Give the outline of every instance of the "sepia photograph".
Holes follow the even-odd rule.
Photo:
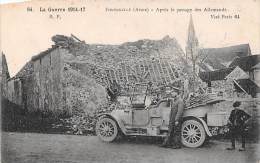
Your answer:
[[[184,1],[176,0],[58,0],[0,0],[0,75],[1,87],[0,138],[1,150],[0,159],[2,163],[210,163],[260,163],[259,125],[260,121],[260,0],[254,0],[190,0]]]

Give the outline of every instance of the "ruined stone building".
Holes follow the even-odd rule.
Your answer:
[[[185,57],[189,64],[194,64],[193,66],[196,70],[195,72],[197,73],[201,72],[205,72],[223,69],[228,68],[231,63],[235,59],[252,55],[251,50],[249,44],[243,44],[230,46],[226,47],[216,48],[203,48],[199,46],[199,42],[197,37],[196,34],[193,21],[192,16],[190,16],[190,20],[188,28],[188,35],[186,45],[186,52]]]
[[[200,48],[199,53],[201,60],[200,64],[199,62],[200,70],[201,71],[205,72],[209,71],[212,71],[226,68],[230,67],[231,62],[236,59],[239,58],[250,56],[252,55],[249,44],[239,44],[241,45],[236,45],[218,48],[207,48],[201,49]]]
[[[250,55],[242,57],[237,57],[229,64],[228,68],[224,68],[212,71],[202,72],[199,74],[201,78],[204,82],[207,82],[209,87],[214,89],[218,92],[229,92],[229,96],[232,96],[233,90],[237,92],[240,92],[251,95],[252,97],[256,97],[256,96],[260,91],[259,83],[258,81],[259,75],[259,71],[257,70],[257,66],[260,62],[260,55]]]
[[[118,45],[87,44],[73,37],[69,37],[57,35],[52,38],[55,44],[49,49],[35,56],[12,78],[7,82],[13,96],[9,100],[31,111],[52,112],[56,114],[71,114],[78,111],[82,112],[91,113],[99,107],[107,103],[107,95],[105,89],[109,82],[115,81],[123,88],[130,84],[141,82],[151,82],[155,85],[174,84],[178,86],[183,77],[186,75],[184,53],[175,39],[167,36],[160,40],[141,40],[134,42],[129,42]]]
[[[225,78],[224,74],[228,75],[238,65],[230,63],[236,58],[251,56],[250,48],[248,44],[238,45],[230,47],[218,48],[200,49],[198,39],[195,33],[192,17],[191,16],[188,31],[188,36],[186,50],[186,54],[184,52],[176,39],[166,36],[160,40],[153,40],[145,39],[132,42],[128,42],[117,45],[95,44],[87,44],[74,36],[69,37],[61,35],[57,35],[52,37],[54,44],[51,48],[33,57],[15,76],[8,80],[7,85],[9,89],[8,98],[12,102],[21,106],[29,111],[52,112],[56,114],[73,114],[79,112],[91,113],[108,102],[106,91],[106,87],[113,81],[119,84],[123,90],[130,84],[144,82],[150,82],[155,86],[162,86],[171,84],[177,87],[181,87],[184,80],[189,80],[192,72],[205,72],[204,76],[199,75],[203,81],[208,83],[209,87],[213,80],[212,75],[208,75],[209,71],[220,71],[211,73],[218,73],[221,77],[221,79]],[[198,76],[196,80],[189,83],[202,82]],[[236,65],[230,68],[229,65]],[[221,70],[226,67],[228,70]],[[257,72],[257,67],[253,70]]]
[[[105,93],[105,89],[95,83],[94,79],[88,78],[87,76],[81,75],[78,71],[70,69],[66,64],[71,60],[70,56],[73,56],[66,49],[61,47],[53,46],[53,47],[33,57],[29,63],[14,77],[9,81],[9,87],[11,87],[15,82],[19,81],[20,85],[21,93],[15,100],[22,98],[21,105],[30,111],[52,112],[58,115],[61,114],[72,114],[73,109],[78,109],[82,111],[88,111],[92,109],[95,110],[98,105],[100,105],[106,101]]]
[[[243,44],[230,46],[226,47],[216,48],[203,48],[199,47],[199,42],[195,32],[192,16],[190,16],[190,21],[188,29],[188,35],[186,49],[186,58],[188,63],[192,65],[193,71],[195,73],[199,76],[202,81],[206,82],[208,86],[208,91],[209,89],[211,93],[212,88],[219,91],[216,92],[226,92],[225,96],[233,96],[235,91],[241,91],[254,97],[256,96],[257,92],[259,92],[259,86],[257,83],[255,76],[257,76],[257,66],[255,65],[259,63],[259,55],[252,55],[251,50],[249,44]],[[235,73],[240,74],[244,74],[244,77],[236,76],[236,80],[227,80],[227,76],[228,77],[234,76]]]

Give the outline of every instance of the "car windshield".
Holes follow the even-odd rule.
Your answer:
[[[135,85],[135,87],[133,89],[131,101],[132,101],[132,104],[144,104],[145,102],[147,89],[147,85],[143,85],[142,84],[138,85]]]
[[[128,96],[119,96],[117,100],[118,100],[118,102],[122,105],[129,106],[131,104],[130,97]]]
[[[144,104],[145,100],[145,95],[136,95],[134,96],[133,96],[132,100],[132,104]]]

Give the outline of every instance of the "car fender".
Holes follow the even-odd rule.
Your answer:
[[[207,134],[207,135],[211,137],[212,135],[210,132],[208,127],[206,123],[202,118],[196,117],[202,124],[203,125],[205,130]]]
[[[186,119],[193,118],[197,120],[202,123],[202,124],[204,127],[205,131],[207,134],[207,135],[211,137],[212,135],[209,130],[208,125],[206,123],[201,117],[205,117],[209,111],[212,107],[212,105],[203,105],[201,106],[200,106],[193,108],[185,110],[184,113],[183,117]]]
[[[124,125],[120,120],[118,116],[115,114],[105,113],[101,113],[103,114],[99,114],[97,117],[99,118],[104,117],[108,117],[112,119],[116,122],[123,133],[126,134],[126,129]]]
[[[210,132],[208,127],[205,121],[203,121],[205,120],[199,117],[191,116],[187,116],[189,117],[184,117],[183,121],[184,119],[184,121],[187,120],[193,119],[196,120],[202,124],[204,128],[207,135],[211,137],[212,135]]]

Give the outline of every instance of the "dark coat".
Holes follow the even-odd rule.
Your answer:
[[[183,114],[184,110],[184,103],[182,99],[180,98],[176,100],[172,105],[171,109],[170,120],[177,121],[181,121],[182,119]]]
[[[244,111],[239,109],[235,109],[233,110],[232,110],[230,115],[229,120],[231,124],[230,123],[230,128],[236,130],[244,130],[246,127],[246,123],[245,123],[251,116]]]

